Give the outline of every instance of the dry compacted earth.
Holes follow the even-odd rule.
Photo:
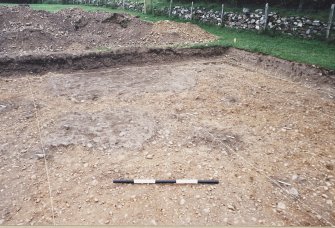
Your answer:
[[[335,139],[334,116],[334,91],[329,87],[316,86],[309,83],[295,82],[277,73],[238,62],[230,55],[205,59],[196,59],[153,65],[143,65],[68,73],[49,73],[40,76],[24,75],[17,77],[1,78],[1,134],[1,194],[0,215],[2,224],[95,224],[169,224],[278,225],[329,225],[335,223],[334,198],[335,194],[334,161]],[[201,179],[214,178],[220,180],[220,184],[211,186],[189,185],[113,185],[112,180],[118,178],[197,178]],[[45,164],[43,156],[44,151],[47,155]],[[50,186],[52,206],[49,191]]]
[[[42,63],[43,70],[38,71],[37,60],[29,61],[28,57],[0,60],[1,71],[0,84],[0,125],[2,130],[0,140],[0,224],[43,225],[59,224],[180,225],[273,225],[312,226],[335,224],[335,178],[334,174],[335,128],[334,78],[312,67],[234,50],[213,56],[199,54],[182,58],[182,51],[171,51],[167,61],[163,61],[162,51],[151,50],[152,61],[134,61],[128,56],[116,55],[129,60],[129,64],[111,64],[118,59],[109,58],[102,64],[92,64],[100,58],[89,57],[80,64],[80,56],[67,61],[47,61]],[[97,28],[97,35],[101,26],[116,26],[118,30],[133,32],[128,26],[139,27],[146,24],[133,17],[129,25],[124,15],[87,13],[75,10],[52,14],[41,11],[1,7],[0,18],[18,18],[11,22],[0,20],[0,28],[5,32],[0,34],[0,52],[5,55],[41,54],[48,52],[65,52],[76,46],[78,52],[98,47],[86,37],[78,38],[81,30]],[[219,185],[114,185],[111,180],[120,178],[189,179],[219,179]],[[140,32],[150,31],[147,36],[159,33],[172,24],[160,21],[157,27],[151,24]],[[162,36],[167,43],[185,34],[183,25],[172,25],[176,32]],[[72,32],[70,36],[47,29],[60,24],[52,24],[64,16],[64,31]],[[37,42],[33,35],[46,31],[42,37],[52,37],[45,43],[54,42],[55,46],[45,46],[42,38]],[[30,34],[28,41],[13,41],[21,32]],[[117,36],[111,31],[101,36],[91,36],[104,40],[111,34]],[[71,70],[71,63],[84,67]],[[62,63],[67,64],[67,70],[60,71]],[[36,71],[29,73],[33,63]],[[90,15],[96,19],[85,21]],[[23,19],[33,20],[23,24]],[[48,65],[59,64],[54,69]],[[38,22],[44,28],[39,31]],[[133,58],[141,55],[134,52]],[[56,35],[64,38],[55,40]]]

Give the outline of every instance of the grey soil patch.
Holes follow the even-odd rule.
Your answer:
[[[179,78],[174,78],[174,72],[173,68],[168,70],[162,75],[158,69],[151,72],[144,72],[133,69],[126,72],[120,69],[113,72],[110,71],[102,72],[98,76],[93,73],[78,73],[63,77],[60,81],[59,77],[50,77],[47,90],[48,89],[58,96],[65,96],[76,102],[79,102],[83,100],[96,100],[107,94],[115,94],[115,96],[120,96],[125,95],[129,96],[139,94],[155,92],[162,92],[169,91],[180,92],[184,90],[192,88],[196,84],[195,74],[181,74]]]
[[[6,112],[11,112],[15,111],[19,113],[21,113],[15,117],[19,120],[21,120],[25,118],[28,119],[34,116],[35,114],[35,104],[37,109],[39,109],[43,106],[41,104],[37,103],[34,104],[34,102],[24,98],[11,98],[13,99],[1,100],[0,101],[0,113],[4,114]]]
[[[142,148],[142,145],[154,135],[156,130],[156,124],[154,119],[149,117],[147,113],[140,113],[124,109],[122,110],[114,110],[91,113],[68,113],[62,116],[58,117],[58,121],[50,126],[48,126],[48,132],[43,131],[42,133],[45,138],[47,138],[46,145],[48,147],[54,147],[74,145],[90,148],[98,148],[101,150],[113,151],[113,149],[123,148],[133,150]]]
[[[228,132],[224,130],[226,129],[221,129],[213,128],[209,126],[203,126],[201,127],[197,127],[193,132],[192,140],[190,140],[191,142],[192,143],[198,146],[203,145],[209,145],[211,149],[216,150],[222,150],[222,151],[225,155],[229,155],[234,152],[239,150],[243,144],[243,142],[240,136],[233,133],[234,132]]]

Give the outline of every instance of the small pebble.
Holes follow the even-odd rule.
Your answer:
[[[210,213],[210,208],[207,208],[203,209],[203,212],[206,214]]]
[[[229,209],[233,211],[237,210],[236,209],[234,205],[229,204],[227,205],[228,209]]]
[[[289,194],[296,198],[299,197],[299,193],[297,189],[293,187],[289,189],[291,190],[288,191]]]
[[[153,159],[153,155],[152,154],[148,154],[146,157],[146,159]]]
[[[334,170],[334,165],[329,163],[327,165],[326,163],[326,168],[329,170]]]
[[[281,202],[278,202],[277,205],[277,210],[280,211],[287,209],[286,208],[286,207],[285,203]]]
[[[292,180],[294,181],[298,179],[298,175],[294,174],[293,176],[292,174]]]
[[[94,146],[90,143],[88,143],[87,146],[88,148],[92,148]]]
[[[37,159],[41,159],[45,157],[45,155],[43,154],[36,154]]]

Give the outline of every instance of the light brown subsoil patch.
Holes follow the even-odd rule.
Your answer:
[[[153,24],[153,27],[150,34],[146,38],[147,40],[152,42],[155,44],[166,43],[173,44],[177,42],[180,43],[190,44],[191,43],[197,43],[200,41],[204,42],[209,41],[215,40],[215,36],[211,34],[200,28],[200,27],[189,22],[185,23],[179,23],[171,21],[165,20],[167,21],[159,21]]]

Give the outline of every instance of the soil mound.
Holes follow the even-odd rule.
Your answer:
[[[53,13],[39,10],[33,10],[29,7],[20,6],[16,7],[0,7],[0,54],[7,54],[17,53],[66,52],[81,51],[91,49],[98,49],[102,50],[108,48],[138,46],[158,46],[205,42],[215,40],[215,36],[208,34],[196,25],[171,22],[166,21],[154,23],[142,21],[137,17],[126,14],[94,12],[87,12],[77,8],[70,8]]]
[[[185,23],[179,23],[171,21],[165,20],[167,21],[162,21],[156,22],[153,26],[152,31],[148,39],[154,42],[166,43],[167,42],[172,44],[176,42],[185,43],[185,42],[190,43],[206,42],[210,41],[215,40],[215,36],[206,32],[198,26],[193,24],[189,22]]]

